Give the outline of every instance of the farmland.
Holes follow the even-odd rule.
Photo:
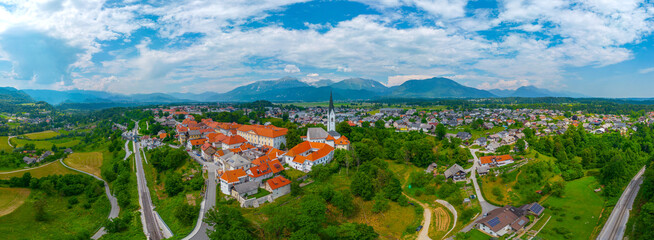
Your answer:
[[[43,177],[45,176],[57,174],[61,175],[68,174],[78,174],[78,172],[69,169],[63,166],[59,161],[55,161],[39,167],[35,168],[18,171],[4,172],[0,172],[0,179],[8,179],[14,177],[21,177],[25,172],[30,172],[31,176],[37,178]]]
[[[9,214],[22,205],[28,197],[30,193],[30,189],[24,188],[0,188],[0,217],[4,216]]]
[[[85,172],[90,173],[96,176],[101,177],[101,168],[103,161],[103,156],[101,152],[91,152],[87,153],[74,153],[68,156],[64,161],[67,165],[71,167]]]
[[[60,134],[54,131],[49,130],[47,131],[31,133],[21,135],[31,140],[40,140],[49,139],[55,137],[59,135]]]

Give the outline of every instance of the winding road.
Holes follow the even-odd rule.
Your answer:
[[[13,148],[15,147],[11,144],[10,139],[16,137],[14,136],[9,136],[7,142],[8,140],[8,145]]]
[[[212,162],[207,162],[203,161],[200,157],[196,155],[189,151],[189,155],[197,162],[207,169],[208,173],[208,178],[205,183],[206,188],[203,201],[202,200],[200,213],[194,229],[188,236],[182,240],[209,240],[207,232],[210,228],[208,224],[204,222],[204,217],[207,212],[214,208],[216,201],[216,196],[217,180],[216,171],[220,168]]]
[[[54,161],[37,167],[29,168],[28,168],[17,170],[5,172],[0,172],[0,175],[4,174],[8,174],[13,173],[27,171],[44,167],[56,162],[58,161]]]
[[[65,167],[74,171],[75,171],[94,177],[94,178],[103,182],[105,187],[105,191],[106,195],[109,200],[111,205],[111,209],[109,214],[108,219],[112,219],[118,217],[120,210],[120,208],[117,202],[117,200],[111,193],[111,191],[106,181],[105,181],[99,177],[84,171],[79,170],[71,167],[67,165],[63,162],[63,158],[58,161]],[[91,238],[95,240],[96,240],[102,237],[106,232],[105,228],[101,227]]]
[[[477,221],[485,216],[489,212],[495,209],[500,208],[487,202],[484,198],[478,183],[477,181],[476,170],[480,165],[480,161],[476,154],[476,152],[480,150],[470,148],[469,150],[473,156],[474,160],[473,165],[470,170],[471,174],[471,179],[473,183],[477,199],[479,200],[480,205],[482,209],[482,213],[474,220],[468,225],[461,230],[463,232],[467,232],[471,230],[476,222]]]
[[[626,224],[629,218],[629,214],[640,187],[643,181],[643,174],[645,170],[644,166],[634,177],[626,188],[610,215],[608,219],[597,238],[599,240],[616,240],[623,239],[624,233],[626,228]]]

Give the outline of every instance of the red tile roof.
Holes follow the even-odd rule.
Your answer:
[[[160,135],[159,133],[159,138],[162,139],[166,138],[168,135],[167,133],[161,133]]]
[[[222,142],[228,145],[239,144],[239,143],[243,143],[247,142],[247,140],[240,136],[236,135],[234,136],[230,136],[228,137],[224,140]]]
[[[194,139],[190,140],[190,141],[193,146],[196,146],[203,145],[206,141],[208,139],[202,138],[198,139]]]
[[[346,145],[350,144],[350,141],[346,138],[348,137],[342,136],[336,140],[335,143],[337,145]]]
[[[288,129],[276,127],[272,125],[265,126],[263,125],[243,125],[237,129],[238,131],[245,132],[251,132],[257,135],[266,137],[271,138],[282,136],[287,134]]]
[[[493,162],[494,159],[495,161],[496,162],[500,162],[508,160],[513,160],[513,158],[509,155],[502,155],[500,156],[486,156],[480,157],[480,160],[481,164],[488,164]]]
[[[231,183],[238,182],[240,177],[241,178],[247,176],[246,172],[242,169],[236,169],[234,170],[226,171],[220,178],[228,183]]]
[[[273,190],[274,190],[287,185],[291,183],[291,181],[287,179],[282,176],[278,176],[276,177],[275,177],[266,181],[266,184]]]
[[[295,157],[294,161],[302,164],[305,160],[314,161],[326,156],[335,149],[326,143],[312,142],[305,141],[297,145],[290,150],[285,154],[288,156]],[[316,148],[316,151],[306,156],[299,155]]]

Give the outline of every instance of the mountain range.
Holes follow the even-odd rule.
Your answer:
[[[301,81],[295,78],[286,77],[276,80],[257,81],[234,89],[225,93],[206,92],[200,93],[166,93],[134,94],[128,95],[100,91],[78,90],[57,91],[53,90],[36,90],[32,89],[18,90],[11,88],[0,88],[0,97],[4,92],[13,93],[22,99],[27,97],[36,101],[44,101],[54,105],[76,103],[118,103],[131,104],[201,102],[247,102],[259,100],[266,100],[276,102],[285,102],[302,101],[307,102],[328,100],[331,92],[336,100],[368,100],[384,98],[474,98],[515,97],[584,97],[579,94],[549,91],[531,86],[521,87],[515,90],[483,90],[465,86],[446,78],[434,78],[419,80],[409,80],[398,86],[388,87],[375,80],[359,78],[353,78],[335,82],[331,80],[325,79],[309,83]]]

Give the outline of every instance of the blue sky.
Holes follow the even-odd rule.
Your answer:
[[[353,77],[371,78],[388,85],[397,85],[407,80],[437,76],[451,78],[465,85],[485,89],[510,89],[530,85],[551,89],[578,92],[589,96],[610,97],[654,97],[654,50],[654,3],[650,0],[383,0],[333,1],[273,0],[174,1],[146,0],[79,1],[74,0],[0,0],[0,85],[26,89],[90,89],[123,93],[227,91],[250,82],[291,76],[309,82],[324,79],[340,80]]]

